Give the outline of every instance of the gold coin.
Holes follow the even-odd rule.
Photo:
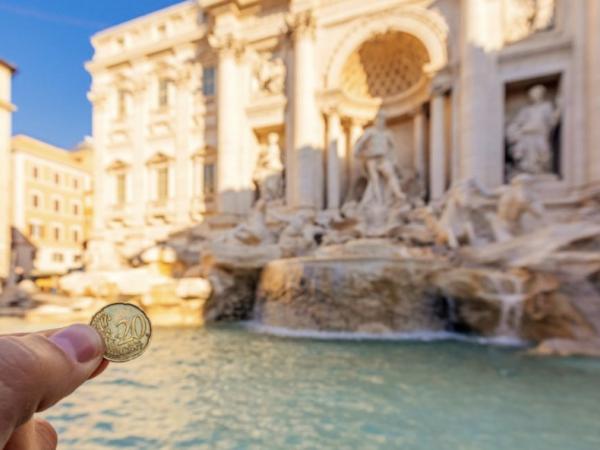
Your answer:
[[[100,334],[105,342],[106,350],[104,357],[105,359],[116,362],[124,362],[129,361],[138,357],[142,354],[148,345],[152,334],[152,330],[150,321],[142,309],[130,303],[114,303],[104,307],[93,316],[90,323]]]

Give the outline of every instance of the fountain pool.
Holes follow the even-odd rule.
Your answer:
[[[523,356],[523,349],[454,341],[416,342],[349,341],[287,338],[255,333],[238,326],[200,329],[157,329],[147,355],[129,364],[110,366],[106,373],[45,414],[58,430],[62,449],[106,449],[113,448],[276,449],[355,448],[364,449],[498,449],[589,450],[600,448],[600,360],[545,359]]]

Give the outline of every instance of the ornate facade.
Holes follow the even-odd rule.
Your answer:
[[[364,167],[355,150],[357,141],[380,113],[395,150],[393,167],[418,179],[424,202],[439,199],[453,183],[470,178],[491,189],[524,172],[538,176],[548,196],[569,195],[600,180],[600,116],[600,4],[583,0],[382,0],[371,2],[356,0],[191,0],[115,27],[93,36],[94,56],[87,66],[93,79],[89,97],[93,105],[93,136],[95,148],[95,229],[101,238],[117,243],[130,252],[201,222],[209,215],[240,216],[246,214],[263,191],[272,196],[281,191],[281,204],[290,209],[338,209],[347,202]]]

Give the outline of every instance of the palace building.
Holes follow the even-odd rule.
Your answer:
[[[242,216],[250,210],[257,196],[257,168],[266,153],[279,155],[283,170],[282,204],[291,209],[338,209],[350,198],[359,170],[354,145],[380,112],[394,143],[394,163],[399,173],[412,173],[419,180],[424,201],[438,200],[454,182],[471,178],[491,189],[524,172],[537,176],[548,196],[564,199],[600,179],[600,2],[579,0],[199,0],[186,2],[102,31],[93,37],[94,57],[86,66],[93,79],[89,97],[93,105],[94,179],[96,184],[94,229],[97,236],[132,251],[217,215],[231,217]]]
[[[11,103],[12,83],[12,78],[16,70],[14,66],[0,59],[0,293],[1,291],[2,281],[7,279],[9,274],[11,241],[10,240],[10,144],[12,130],[12,113],[17,108]]]
[[[12,242],[14,253],[13,265],[23,275],[43,276],[64,274],[71,269],[82,267],[84,246],[90,232],[91,210],[89,204],[92,191],[91,169],[92,153],[90,148],[86,147],[71,151],[59,148],[25,135],[17,135],[12,138]]]

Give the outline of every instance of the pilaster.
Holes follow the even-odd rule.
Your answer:
[[[426,192],[426,186],[425,184],[427,179],[426,166],[426,128],[425,130],[426,122],[425,115],[423,110],[423,106],[421,105],[414,111],[413,120],[413,129],[414,155],[414,168],[419,177],[421,190],[422,192]]]
[[[490,188],[502,183],[504,159],[502,116],[502,85],[498,77],[497,60],[497,52],[502,44],[501,29],[498,25],[502,4],[497,0],[482,1],[478,0],[461,0],[462,24],[460,50],[461,61],[460,74],[460,124],[461,144],[460,167],[461,178],[473,178]]]
[[[218,53],[217,84],[217,192],[217,207],[219,212],[227,214],[236,214],[240,212],[239,198],[241,194],[239,178],[240,170],[239,166],[241,159],[239,154],[241,147],[241,138],[243,134],[241,128],[241,116],[239,59],[242,51],[242,42],[232,34],[220,35],[214,34],[209,37],[209,43]]]
[[[342,177],[342,163],[344,159],[344,139],[342,130],[340,116],[336,109],[329,111],[327,119],[327,137],[328,141],[327,156],[327,209],[339,209],[341,201],[341,187],[343,182]]]
[[[588,132],[587,141],[587,168],[588,172],[587,177],[589,182],[594,183],[600,183],[600,125],[600,82],[600,2],[596,1],[589,1],[585,4],[588,9],[587,14],[587,68],[586,72],[587,84],[587,122],[586,124]]]
[[[302,208],[321,208],[323,202],[321,181],[323,177],[322,160],[323,162],[320,134],[322,126],[316,101],[315,46],[315,19],[310,9],[287,16],[287,22],[293,43],[292,104],[292,132],[293,156],[294,162],[290,165],[294,172],[288,179],[288,187],[291,191],[292,206]]]

